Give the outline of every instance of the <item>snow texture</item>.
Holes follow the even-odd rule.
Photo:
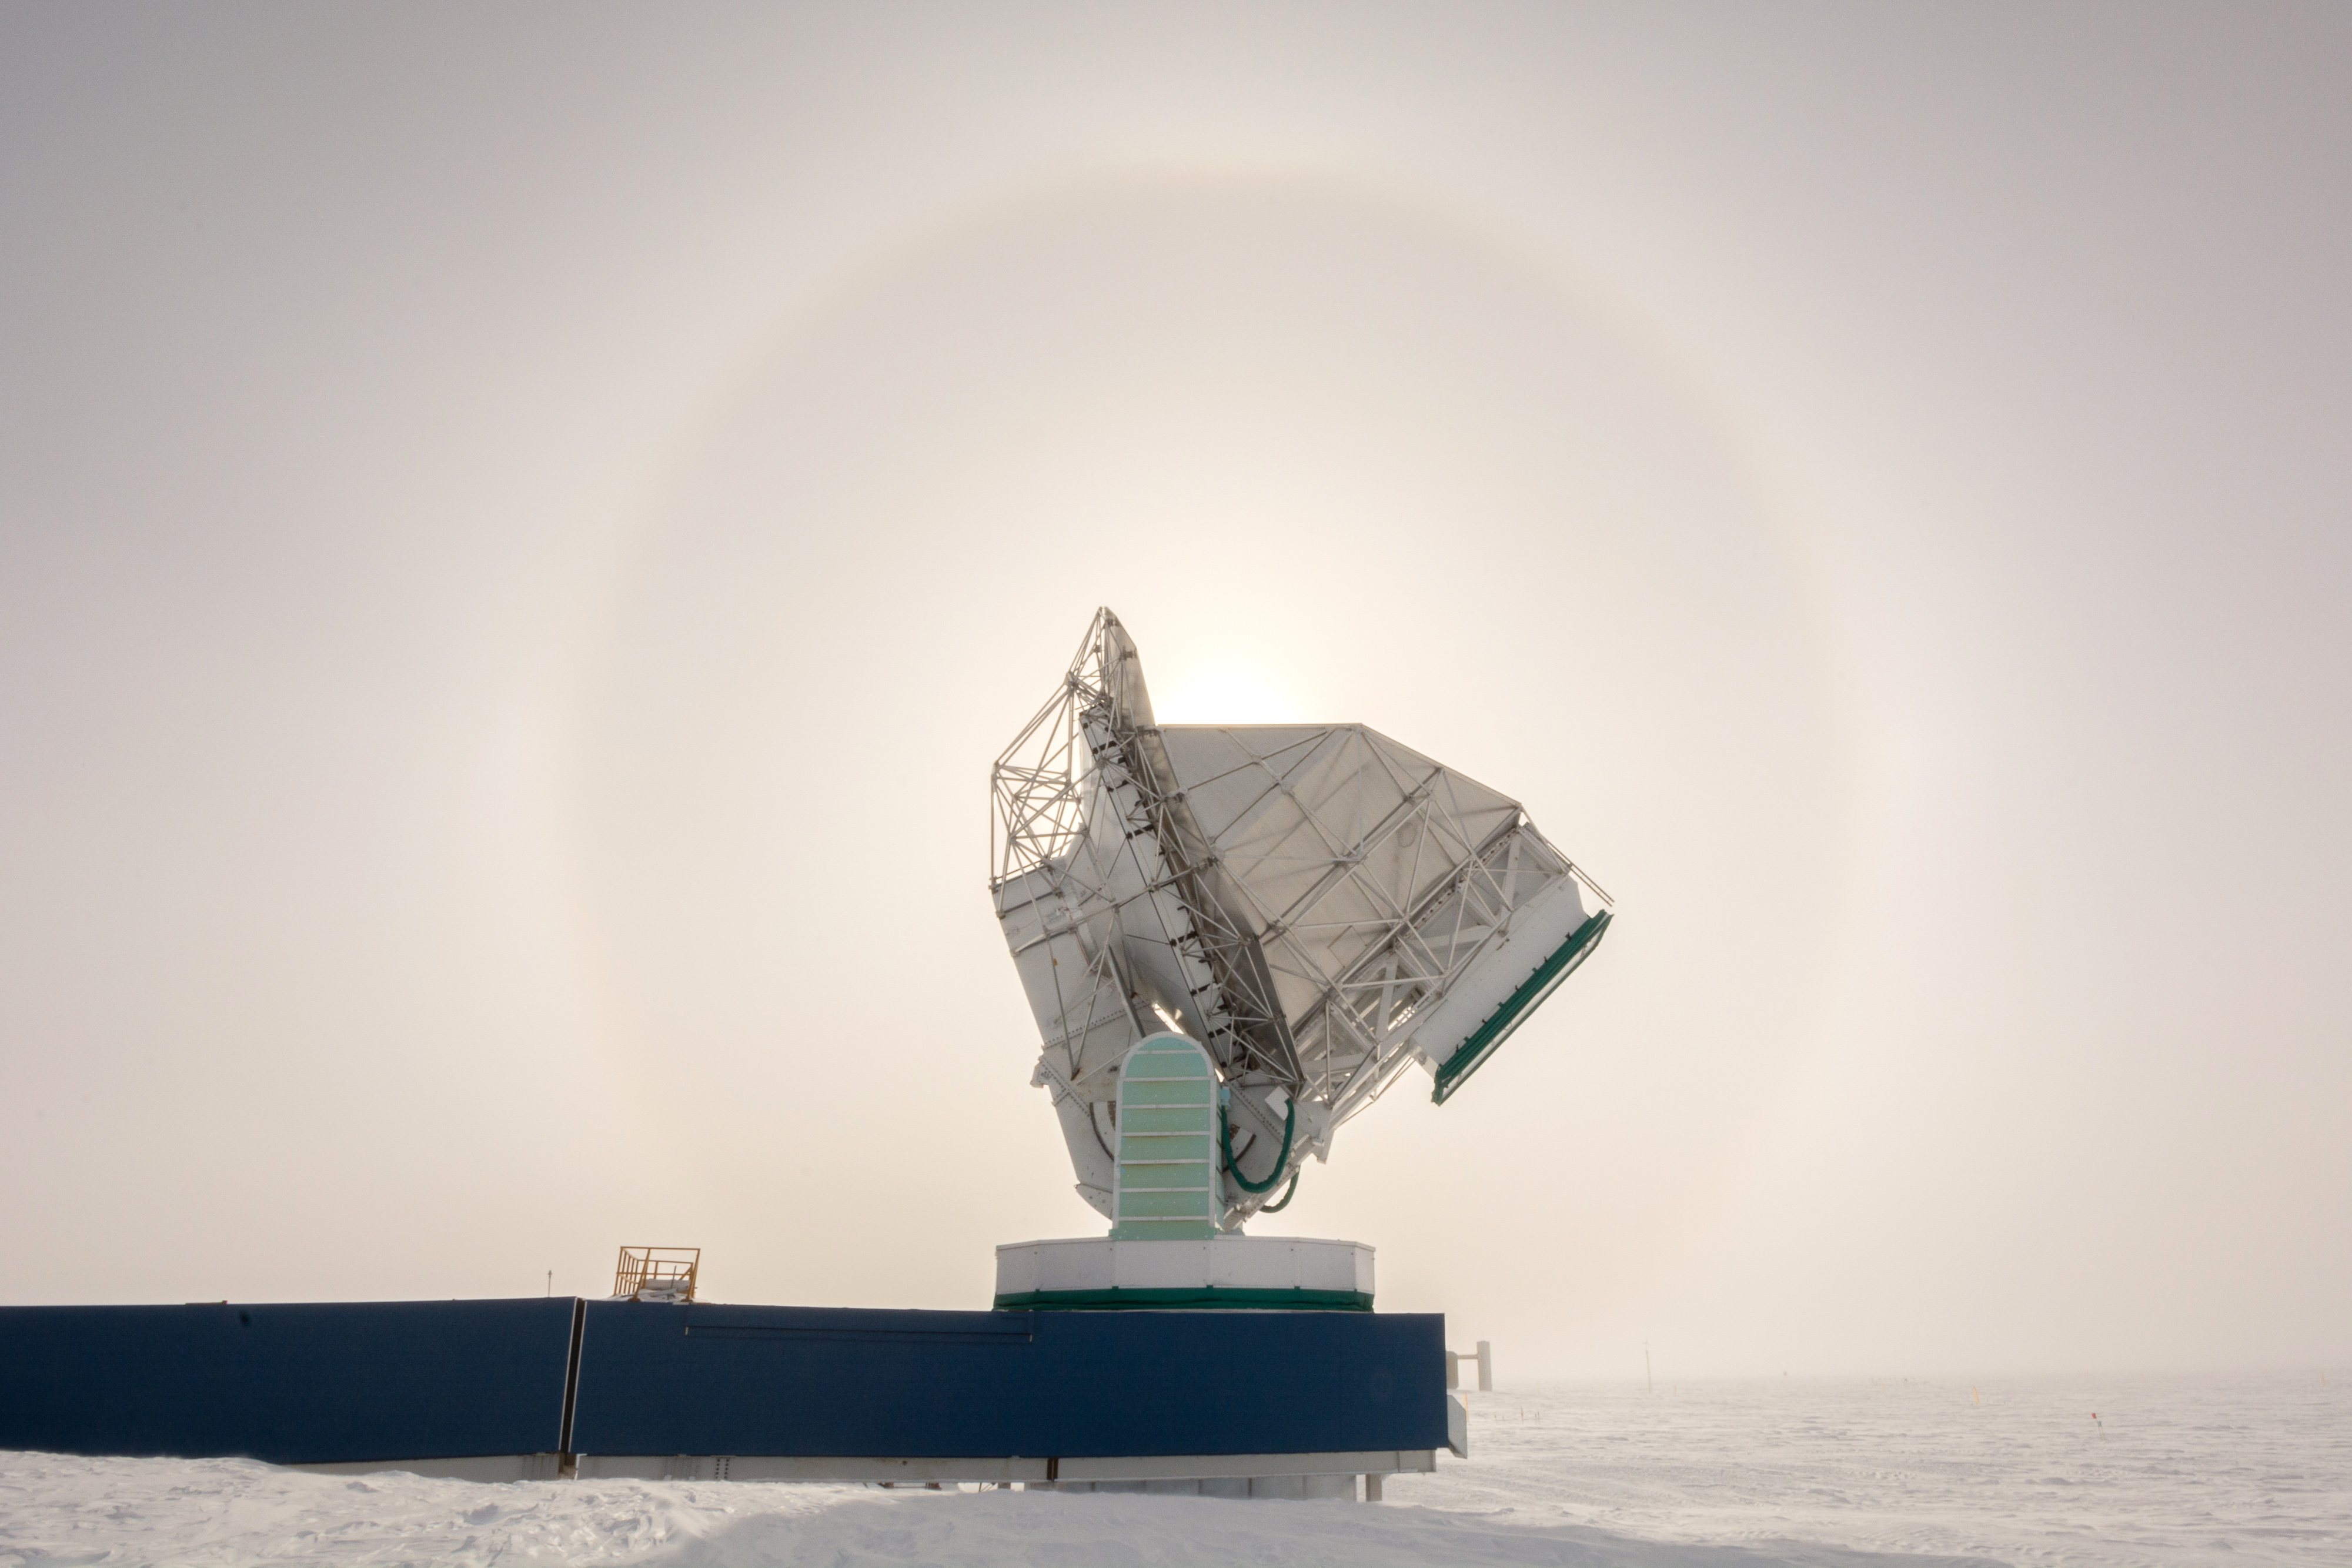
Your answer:
[[[0,1568],[36,1563],[519,1563],[1093,1565],[1258,1564],[1560,1564],[1589,1568],[1885,1568],[1960,1563],[2338,1565],[2352,1562],[2352,1427],[2340,1391],[2314,1377],[2198,1380],[2051,1379],[2029,1383],[1737,1384],[1578,1386],[1474,1396],[1474,1458],[1428,1477],[1392,1478],[1383,1505],[1001,1491],[936,1492],[766,1483],[542,1482],[487,1485],[387,1473],[358,1479],[282,1470],[252,1462],[0,1455]]]

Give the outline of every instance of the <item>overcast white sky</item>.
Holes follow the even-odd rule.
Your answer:
[[[982,1307],[997,1242],[1093,1231],[1032,1066],[1037,1040],[987,901],[986,766],[1047,693],[1098,602],[1128,621],[1168,720],[1360,720],[1511,794],[1621,901],[1608,944],[1453,1103],[1404,1090],[1346,1129],[1277,1227],[1375,1244],[1385,1308],[1440,1311],[1523,1373],[1692,1375],[2326,1365],[2351,1360],[2352,758],[2352,13],[2339,6],[143,7],[16,4],[0,21],[0,1301],[367,1298],[604,1291],[618,1243],[699,1243],[721,1300]]]

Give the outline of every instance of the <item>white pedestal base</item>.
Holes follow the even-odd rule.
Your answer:
[[[1197,1240],[1141,1241],[1093,1238],[1031,1241],[998,1247],[995,1305],[999,1310],[1202,1310],[1206,1309],[1370,1311],[1374,1290],[1374,1248],[1348,1240],[1221,1236]]]

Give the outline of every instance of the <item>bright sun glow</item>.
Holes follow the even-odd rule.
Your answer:
[[[1162,723],[1246,725],[1305,723],[1285,694],[1261,680],[1254,671],[1232,665],[1202,669],[1179,674],[1165,694],[1153,692],[1155,716]]]

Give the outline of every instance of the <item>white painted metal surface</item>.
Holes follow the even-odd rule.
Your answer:
[[[580,1456],[577,1473],[580,1479],[649,1479],[858,1481],[919,1485],[934,1481],[1055,1483],[1069,1490],[1088,1490],[1102,1484],[1236,1479],[1247,1482],[1434,1471],[1435,1450],[1382,1450],[1353,1452],[1046,1458],[977,1457],[932,1458],[757,1456]],[[422,1474],[443,1472],[419,1468],[432,1460],[352,1467],[353,1473],[399,1469]],[[1286,1495],[1278,1486],[1260,1492],[1253,1486],[1252,1495]]]
[[[1154,1290],[1210,1288],[1247,1291],[1306,1290],[1374,1294],[1374,1248],[1356,1241],[1227,1235],[1194,1241],[1137,1242],[1103,1238],[1057,1239],[998,1246],[996,1294],[1001,1298],[1041,1291],[1097,1291],[1112,1289]]]
[[[1138,1040],[1166,1029],[1197,1040],[1213,1060],[1224,1093],[1234,1158],[1222,1182],[1220,1224],[1230,1229],[1282,1196],[1307,1155],[1327,1159],[1335,1127],[1372,1103],[1415,1061],[1449,1093],[1559,981],[1607,925],[1608,897],[1535,829],[1517,802],[1360,725],[1231,727],[1157,725],[1135,647],[1116,616],[1100,611],[1058,689],[995,764],[992,892],[1045,1046],[1032,1081],[1051,1090],[1084,1198],[1108,1217],[1115,1186],[1117,1065]]]
[[[399,1471],[425,1477],[485,1482],[560,1479],[562,1455],[547,1451],[543,1453],[395,1460],[328,1462],[284,1465],[278,1468],[324,1474],[362,1475]]]
[[[690,1455],[579,1456],[577,1479],[703,1480],[860,1482],[918,1486],[932,1482],[1022,1483],[1073,1490],[1148,1486],[1154,1490],[1212,1490],[1191,1483],[1234,1483],[1214,1494],[1238,1496],[1335,1496],[1351,1493],[1355,1477],[1431,1472],[1436,1469],[1434,1450],[1381,1450],[1353,1452],[1048,1458],[989,1457],[908,1458]],[[426,1477],[491,1482],[560,1479],[557,1454],[531,1454],[457,1458],[392,1460],[290,1465],[282,1469],[352,1476],[400,1472]],[[1349,1486],[1321,1485],[1345,1479]]]
[[[1494,1387],[1491,1343],[1481,1339],[1474,1352],[1445,1351],[1446,1380],[1445,1386],[1450,1390],[1460,1388],[1460,1366],[1465,1362],[1474,1363],[1476,1369],[1476,1388],[1482,1392],[1492,1392]]]

